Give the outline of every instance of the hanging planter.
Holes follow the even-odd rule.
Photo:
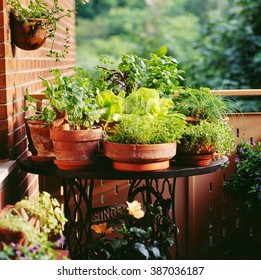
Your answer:
[[[25,50],[35,50],[39,48],[45,43],[47,36],[47,30],[46,25],[47,21],[46,19],[30,18],[27,19],[27,22],[19,21],[14,13],[11,13],[11,33],[12,43],[13,43],[19,48]]]

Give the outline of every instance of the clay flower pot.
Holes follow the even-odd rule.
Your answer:
[[[32,18],[26,19],[29,21],[25,23],[23,21],[19,21],[14,13],[12,13],[11,16],[11,31],[12,43],[13,43],[19,48],[25,50],[35,50],[39,48],[45,43],[47,36],[46,21],[47,23],[46,19],[36,19]]]
[[[68,170],[80,170],[85,169],[91,166],[96,163],[96,156],[99,147],[99,143],[102,138],[102,128],[96,128],[89,130],[68,130],[50,129],[50,137],[53,141],[55,157],[54,163],[58,166],[59,169]]]
[[[104,149],[104,154],[113,161],[113,167],[118,170],[127,171],[149,171],[156,170],[165,169],[169,167],[169,161],[176,153],[176,143],[152,144],[129,144],[115,143],[107,141],[104,141],[103,145]]]
[[[182,144],[179,144],[177,148],[177,154],[175,158],[177,160],[178,164],[189,166],[208,166],[211,162],[214,157],[214,154],[215,150],[213,146],[207,147],[203,145],[198,147],[194,147],[194,148],[188,151],[185,151]]]
[[[29,150],[31,151],[32,155],[32,160],[38,162],[49,162],[54,160],[54,150],[52,141],[50,138],[50,131],[49,126],[46,126],[46,125],[43,121],[39,120],[33,120],[27,119],[25,120],[26,130],[27,136],[29,144]]]

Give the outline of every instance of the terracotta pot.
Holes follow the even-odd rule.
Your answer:
[[[33,160],[38,162],[53,161],[54,157],[54,150],[52,141],[50,138],[50,131],[49,126],[46,126],[46,125],[43,121],[39,120],[32,120],[26,119],[25,121],[26,129],[29,145],[29,150],[31,151]]]
[[[176,143],[154,144],[147,145],[141,144],[126,144],[116,143],[104,141],[103,145],[104,149],[104,154],[113,161],[113,167],[118,170],[139,171],[146,171],[164,169],[169,167],[169,161],[176,153]]]
[[[197,167],[207,166],[210,164],[213,158],[213,154],[177,154],[176,159],[178,163],[179,164],[189,166],[199,166]]]
[[[185,150],[185,149],[182,143],[179,143],[177,147],[177,154],[175,158],[179,165],[180,164],[190,166],[208,166],[214,157],[215,149],[211,146],[206,146],[202,145],[200,146],[196,146],[190,149],[189,151]]]
[[[23,21],[18,21],[16,15],[13,13],[11,13],[11,31],[12,43],[13,43],[19,48],[25,50],[35,50],[41,47],[44,43],[47,37],[46,20],[47,19],[39,19],[29,18],[27,23],[21,22]]]
[[[67,170],[76,170],[85,169],[95,163],[96,156],[99,147],[99,143],[102,138],[102,128],[97,128],[90,130],[66,130],[50,129],[50,137],[53,141],[55,157],[55,163],[60,169]]]

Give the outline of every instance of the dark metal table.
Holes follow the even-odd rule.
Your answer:
[[[164,215],[168,216],[175,225],[175,194],[176,178],[181,177],[186,177],[211,173],[225,168],[229,163],[228,158],[224,156],[220,159],[212,161],[210,165],[205,167],[193,167],[177,166],[175,161],[171,161],[170,167],[166,169],[157,171],[135,172],[118,171],[113,168],[110,160],[103,157],[100,158],[95,166],[88,170],[74,171],[60,170],[52,163],[43,165],[35,164],[30,157],[25,158],[20,161],[20,168],[25,171],[31,173],[46,176],[54,176],[63,178],[64,194],[64,209],[68,222],[65,229],[65,234],[70,255],[72,259],[86,259],[86,246],[92,239],[90,227],[93,222],[92,217],[94,209],[92,203],[94,180],[129,180],[130,184],[127,199],[129,201],[133,201],[138,194],[142,194],[143,205],[148,205],[152,203],[162,206]],[[173,234],[176,248],[176,258],[180,259],[180,251],[178,239],[178,230],[176,226],[170,230],[170,234]],[[83,205],[87,210],[86,215],[80,215],[80,220],[75,224],[73,213]],[[69,203],[72,199],[75,207],[73,212]],[[76,189],[80,196],[77,200],[74,198]],[[163,192],[168,192],[168,198],[163,198]],[[169,217],[169,209],[173,213]]]

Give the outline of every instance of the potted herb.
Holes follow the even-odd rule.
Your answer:
[[[174,99],[174,110],[185,115],[188,121],[193,123],[198,122],[202,120],[213,121],[221,121],[226,119],[227,115],[232,108],[232,103],[229,103],[224,97],[212,94],[209,88],[202,88],[197,89],[193,88],[182,89],[176,92]]]
[[[219,152],[225,154],[229,154],[235,149],[235,145],[234,134],[232,128],[226,123],[221,121],[219,122],[215,122],[201,121],[198,125],[189,124],[186,129],[179,144],[178,145],[176,158],[178,162],[184,164],[188,165],[203,166],[209,165],[211,161],[214,157],[214,152]]]
[[[123,54],[120,62],[114,70],[111,65],[115,63],[106,57],[101,58],[104,63],[103,66],[98,67],[99,73],[99,77],[97,87],[102,90],[106,89],[110,89],[114,92],[118,92],[123,89],[128,94],[141,87],[156,89],[162,94],[165,95],[172,96],[176,90],[180,88],[180,83],[184,80],[181,75],[185,71],[178,69],[178,61],[174,58],[170,56],[167,56],[167,46],[163,46],[155,52],[157,53],[150,53],[149,58],[144,58],[134,54]]]
[[[63,17],[71,17],[71,14],[77,9],[79,5],[86,4],[88,1],[81,0],[74,10],[65,10],[59,6],[59,0],[53,0],[52,7],[51,7],[43,0],[30,0],[28,6],[23,6],[19,0],[8,0],[7,2],[11,9],[11,19],[12,41],[18,47],[25,50],[34,50],[41,47],[45,43],[46,38],[50,38],[52,42],[48,56],[53,57],[58,61],[68,53],[69,43],[69,30],[67,26],[65,33],[66,33],[63,46],[61,53],[54,50],[54,44],[56,36],[57,24]]]
[[[176,144],[183,134],[186,124],[185,120],[183,115],[177,114],[172,112],[173,102],[168,98],[161,98],[159,93],[156,89],[141,88],[131,93],[124,99],[124,110],[114,127],[112,132],[107,130],[107,134],[104,142],[104,154],[108,157],[113,160],[113,167],[120,170],[132,170],[138,171],[162,169],[169,167],[169,159],[175,155],[176,151]]]
[[[55,162],[60,169],[84,169],[92,166],[96,161],[96,156],[102,136],[102,128],[98,126],[103,111],[98,108],[96,89],[94,85],[93,78],[88,71],[78,68],[74,68],[74,73],[63,77],[58,69],[51,70],[55,77],[55,81],[52,85],[48,80],[41,78],[45,87],[45,95],[56,114],[56,118],[51,122],[50,131],[50,137],[53,142],[55,157]]]

